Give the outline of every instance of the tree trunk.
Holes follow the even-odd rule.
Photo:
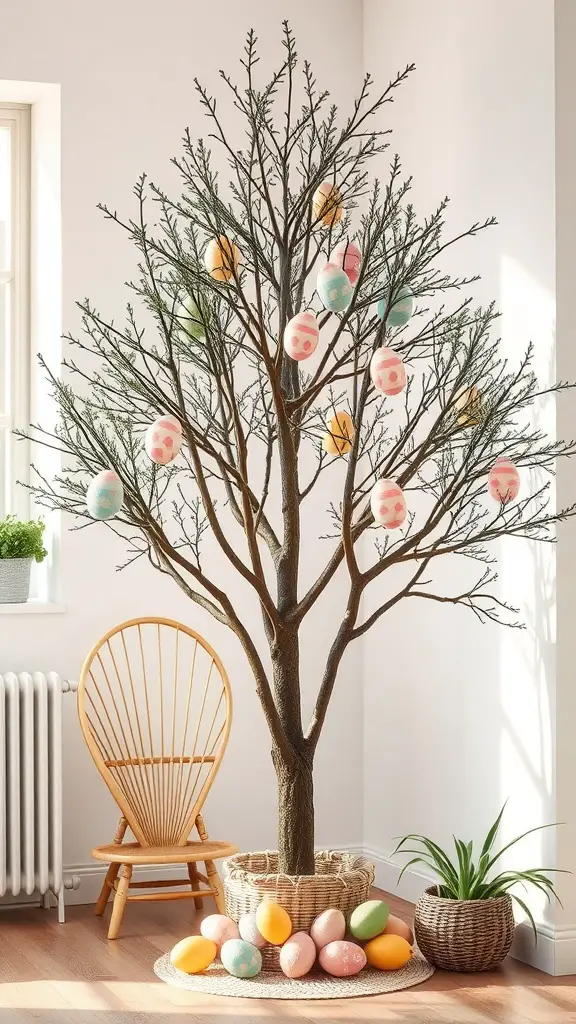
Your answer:
[[[279,871],[289,875],[311,875],[315,873],[314,847],[314,813],[312,757],[306,753],[300,754],[296,753],[288,762],[275,748],[272,752],[272,757],[276,771],[278,788],[278,833]]]

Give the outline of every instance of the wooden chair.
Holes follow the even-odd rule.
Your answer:
[[[166,618],[143,618],[128,621],[109,631],[92,649],[82,668],[78,692],[79,720],[91,755],[122,813],[114,843],[93,849],[93,857],[110,863],[94,912],[103,914],[112,889],[116,894],[107,938],[117,938],[127,900],[139,901],[193,898],[197,909],[202,908],[204,896],[213,896],[219,912],[224,913],[223,889],[214,861],[237,852],[235,845],[209,840],[200,812],[220,765],[228,740],[233,710],[229,679],[217,654],[195,631]],[[131,881],[133,865],[187,864],[188,880],[160,879]],[[130,890],[153,888],[165,891],[130,895]],[[124,842],[128,827],[137,841]],[[166,891],[182,885],[190,886],[190,891]],[[189,839],[194,826],[198,833],[198,842]],[[204,862],[206,873],[200,873],[197,862]]]

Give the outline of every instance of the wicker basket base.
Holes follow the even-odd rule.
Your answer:
[[[312,973],[304,978],[296,980],[290,979],[279,973],[263,972],[254,979],[238,979],[228,974],[218,962],[202,974],[188,975],[171,966],[168,954],[162,957],[154,963],[154,971],[159,979],[169,984],[189,991],[221,996],[292,1000],[301,999],[338,999],[367,996],[394,992],[420,984],[432,976],[434,969],[422,956],[416,954],[402,970],[384,972],[366,968],[352,978],[335,978],[320,972]]]
[[[316,874],[312,876],[289,876],[277,873],[277,854],[272,852],[237,854],[226,861],[224,884],[227,915],[237,922],[244,913],[254,913],[263,899],[268,899],[281,905],[289,913],[294,931],[308,930],[316,916],[330,908],[340,909],[346,916],[361,903],[368,899],[374,876],[373,864],[361,856],[331,851],[323,851],[316,854]],[[263,971],[279,971],[279,947],[267,946],[262,951]]]

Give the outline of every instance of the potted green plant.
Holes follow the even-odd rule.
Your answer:
[[[434,965],[447,970],[468,972],[493,969],[505,959],[511,947],[514,935],[513,900],[519,905],[530,921],[537,941],[537,933],[533,915],[523,899],[511,890],[517,885],[532,885],[541,890],[548,898],[558,898],[552,882],[547,876],[553,869],[541,868],[493,873],[496,863],[504,853],[526,836],[549,826],[538,826],[520,835],[496,852],[493,848],[504,810],[504,806],[485,838],[477,863],[473,860],[473,842],[466,843],[454,837],[456,860],[452,860],[442,848],[430,839],[421,835],[407,835],[401,839],[394,853],[416,854],[402,869],[398,880],[410,866],[416,863],[423,864],[440,878],[439,884],[427,887],[415,907],[414,926],[417,943],[424,956]]]
[[[32,559],[39,563],[48,555],[43,543],[45,524],[41,521],[20,521],[13,516],[8,516],[0,520],[0,604],[24,603],[28,600],[30,587],[30,575]]]

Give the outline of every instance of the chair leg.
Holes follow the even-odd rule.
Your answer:
[[[114,901],[108,934],[108,939],[116,939],[118,936],[126,903],[132,871],[132,865],[124,865],[122,869],[120,880],[118,884]]]
[[[101,891],[95,906],[95,915],[100,916],[103,914],[113,887],[121,865],[118,863],[110,863]],[[120,845],[124,838],[128,825],[127,821],[123,815],[120,819],[116,835],[114,839],[114,843]]]
[[[209,885],[212,890],[219,914],[225,914],[225,903],[223,886],[216,867],[213,861],[206,861],[205,863],[207,876]]]
[[[200,881],[198,875],[198,869],[196,863],[192,862],[188,862],[188,872],[192,890],[198,890],[200,887]],[[202,910],[203,908],[204,902],[202,897],[194,897],[194,903],[196,910]]]

